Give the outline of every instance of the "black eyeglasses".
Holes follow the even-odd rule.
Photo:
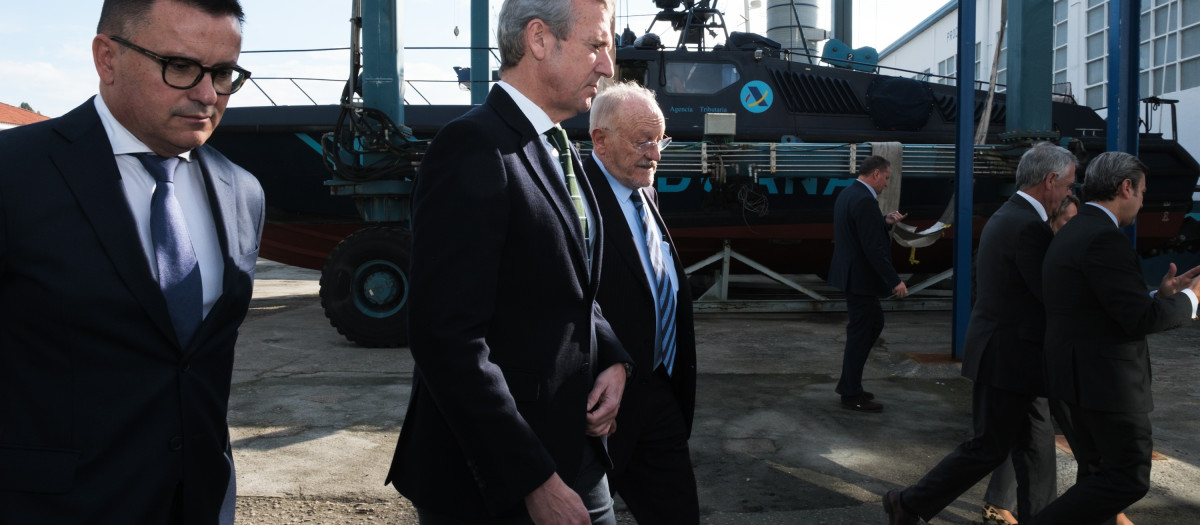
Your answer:
[[[238,91],[251,75],[249,71],[236,66],[206,67],[194,60],[182,57],[162,56],[130,42],[120,37],[108,35],[110,39],[124,46],[139,52],[161,63],[163,80],[169,87],[185,90],[196,86],[202,79],[205,73],[211,73],[212,82],[215,92],[219,95],[229,95]]]

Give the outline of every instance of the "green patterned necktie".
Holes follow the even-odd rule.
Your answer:
[[[585,246],[591,247],[590,231],[586,212],[579,186],[573,167],[573,161],[567,135],[564,129],[557,125],[544,133],[558,152],[560,163],[562,167],[568,192],[578,216],[584,237]]]

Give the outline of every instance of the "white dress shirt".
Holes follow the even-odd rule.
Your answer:
[[[639,213],[631,199],[634,191],[623,184],[611,175],[600,159],[593,152],[592,157],[600,167],[615,195],[626,222],[631,232],[640,257],[643,269],[656,305],[662,304],[659,300],[654,271],[649,256],[649,249]],[[678,294],[680,283],[676,270],[670,245],[650,210],[649,204],[645,204],[649,226],[658,229],[661,242],[659,247],[670,283],[669,289],[671,294]],[[662,327],[661,319],[662,313],[656,310],[657,327]],[[661,340],[662,334],[658,333],[656,340]]]
[[[550,142],[545,133],[556,125],[544,111],[510,84],[501,81],[496,84],[507,92],[540,136],[541,142],[546,151],[555,159],[560,158],[557,150]],[[592,210],[588,203],[587,197],[582,190],[582,186],[587,183],[581,173],[576,173],[576,179],[581,189],[580,196],[589,225],[596,224]],[[594,245],[595,235],[590,235],[588,239],[589,243],[587,247],[589,254],[588,260],[591,260],[594,253]],[[565,176],[560,163],[554,162],[556,171],[565,184]]]
[[[214,219],[201,168],[188,151],[178,156],[181,160],[174,177],[175,195],[183,211],[201,273],[203,296],[203,315],[207,315],[221,294],[222,290],[224,264]],[[100,95],[94,98],[96,108],[111,144],[120,174],[125,196],[135,221],[151,274],[157,280],[157,264],[155,259],[150,220],[152,195],[157,183],[134,154],[153,153],[151,149],[138,139],[114,117]]]
[[[1016,194],[1021,196],[1033,206],[1039,215],[1039,216],[1043,222],[1047,222],[1049,220],[1047,212],[1043,206],[1039,201],[1023,191],[1018,190]]]

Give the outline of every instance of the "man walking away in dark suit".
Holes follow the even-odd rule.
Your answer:
[[[1018,520],[1026,521],[1057,495],[1054,435],[1047,402],[1041,368],[1045,322],[1042,294],[1042,264],[1053,235],[1047,216],[1068,195],[1075,180],[1076,158],[1069,151],[1048,143],[1038,143],[1022,155],[1016,173],[1017,192],[992,215],[981,234],[977,257],[977,298],[970,317],[965,340],[962,374],[974,382],[972,401],[974,436],[961,444],[912,487],[886,493],[883,504],[892,524],[916,524],[917,516],[929,520],[1011,456],[1016,473]]]
[[[872,156],[863,160],[859,167],[857,179],[839,193],[834,208],[835,249],[829,273],[829,282],[845,293],[849,320],[841,375],[835,390],[840,395],[843,408],[866,412],[880,412],[884,406],[874,400],[874,395],[863,390],[862,373],[871,349],[884,328],[884,317],[879,297],[892,294],[902,298],[907,295],[907,286],[898,276],[891,263],[888,227],[906,216],[896,211],[881,215],[877,202],[878,196],[887,186],[891,174],[890,163],[880,156]]]
[[[424,156],[413,194],[410,345],[415,362],[412,393],[387,481],[413,502],[422,523],[616,523],[605,472],[611,465],[603,440],[612,433],[631,361],[595,302],[604,252],[602,218],[590,186],[582,178],[583,166],[558,123],[588,109],[601,79],[612,76],[612,4],[607,0],[505,0],[499,15],[497,34],[501,57],[501,82],[492,89],[485,103],[443,127]]]
[[[589,119],[594,150],[583,164],[605,222],[605,254],[598,300],[616,335],[634,360],[636,373],[627,384],[615,433],[608,439],[614,467],[608,474],[613,491],[620,494],[639,524],[695,524],[700,521],[697,488],[688,446],[695,401],[696,357],[691,298],[683,268],[658,209],[657,192],[652,188],[657,163],[671,139],[664,135],[665,121],[653,92],[632,82],[612,85],[595,98]]]
[[[1177,276],[1173,262],[1155,293],[1147,293],[1138,255],[1128,237],[1118,228],[1132,224],[1142,206],[1147,184],[1146,166],[1133,156],[1122,152],[1106,152],[1093,159],[1086,168],[1082,210],[1057,233],[1048,250],[1043,267],[1047,327],[1045,361],[1049,395],[1067,404],[1072,431],[1067,436],[1078,465],[1076,483],[1027,524],[1111,524],[1118,513],[1144,496],[1149,491],[1152,445],[1149,412],[1153,409],[1149,355],[1146,335],[1175,328],[1194,318],[1200,289],[1200,266]]]
[[[0,289],[0,523],[177,524],[233,523],[236,490],[226,417],[237,330],[247,313],[264,216],[263,191],[254,177],[205,144],[221,118],[230,97],[250,74],[236,66],[240,52],[243,11],[236,0],[107,0],[103,5],[91,52],[100,79],[99,94],[62,117],[0,133]]]

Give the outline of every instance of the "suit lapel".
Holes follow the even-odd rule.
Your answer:
[[[591,289],[594,294],[599,283],[603,256],[604,233],[603,222],[603,213],[600,208],[593,186],[589,183],[579,154],[572,145],[572,157],[581,192],[592,215],[591,223],[589,224],[593,246],[592,260],[590,277]],[[584,244],[583,249],[588,249]]]
[[[658,203],[657,192],[648,188],[643,190],[644,199],[648,206],[655,221],[659,228],[660,234],[664,242],[667,242],[671,248],[672,256],[675,262],[677,273],[681,280],[685,277],[684,271],[679,254],[676,250],[673,240],[658,207]]]
[[[216,165],[205,147],[195,149],[193,153],[197,159],[202,172],[209,197],[210,205],[219,240],[221,252],[227,258],[232,256],[232,249],[233,241],[238,235],[236,217],[225,217],[223,210],[236,210],[236,196],[231,178],[232,174]],[[226,275],[224,286],[228,286],[229,279]]]
[[[647,295],[652,293],[634,236],[628,227],[605,229],[604,235],[609,238],[608,245],[615,248],[616,254],[632,274],[638,276],[637,280]],[[584,164],[584,172],[594,195],[594,201],[600,212],[611,217],[617,224],[626,224],[625,215],[601,169],[594,159],[589,157]]]
[[[565,185],[555,166],[560,163],[542,145],[541,137],[520,109],[503,88],[493,87],[486,102],[493,107],[503,120],[509,123],[520,136],[521,146],[519,154],[535,182],[558,215],[560,222],[573,240],[569,245],[577,274],[582,278],[585,290],[589,274],[587,262],[587,253],[579,220]],[[581,189],[592,206],[597,223],[601,217],[594,207],[594,197],[589,198],[590,190],[584,190],[581,183]],[[578,173],[583,173],[582,167],[572,146],[572,157]],[[594,235],[598,252],[600,239]],[[593,277],[589,280],[594,283],[598,280]],[[598,275],[598,267],[593,273]]]
[[[219,166],[204,146],[193,151],[201,171],[210,204],[210,210],[217,234],[223,267],[221,294],[201,324],[192,340],[193,344],[184,351],[189,353],[200,347],[217,325],[223,322],[222,315],[233,296],[231,292],[240,271],[232,262],[234,260],[231,247],[238,235],[236,215],[227,217],[223,210],[236,210],[236,199],[230,173]]]
[[[69,141],[69,145],[52,155],[52,160],[71,190],[82,211],[86,215],[117,274],[161,331],[174,340],[175,334],[168,315],[166,302],[149,268],[149,262],[137,233],[137,225],[130,211],[108,137],[90,100],[82,106],[59,119],[55,129]]]

